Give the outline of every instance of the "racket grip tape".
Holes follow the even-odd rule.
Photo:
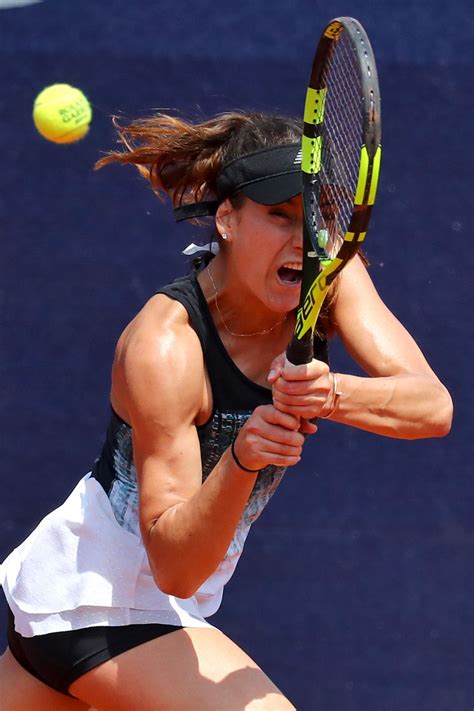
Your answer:
[[[286,354],[287,360],[294,365],[299,365],[309,363],[313,358],[313,336],[312,331],[310,328],[300,340],[294,335],[287,349]]]

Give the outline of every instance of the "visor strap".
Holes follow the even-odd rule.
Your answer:
[[[190,219],[215,215],[220,201],[214,200],[216,201],[208,201],[183,205],[174,209],[175,222],[178,222]]]

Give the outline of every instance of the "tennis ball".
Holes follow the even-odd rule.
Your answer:
[[[84,94],[78,89],[67,84],[54,84],[44,89],[35,99],[33,111],[33,120],[38,131],[42,136],[51,141],[62,144],[76,142],[85,136],[89,129],[89,125],[92,117],[92,110],[89,102]]]

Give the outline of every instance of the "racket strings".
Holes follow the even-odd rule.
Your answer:
[[[352,217],[359,172],[360,150],[363,140],[363,94],[358,59],[349,38],[343,33],[337,42],[323,70],[323,84],[327,89],[327,93],[322,134],[321,165],[319,173],[314,180],[319,182],[319,189],[314,192],[317,197],[312,205],[313,218],[319,244],[330,258],[334,257],[338,252]]]

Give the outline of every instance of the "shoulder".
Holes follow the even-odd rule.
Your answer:
[[[195,358],[201,349],[198,337],[192,327],[186,310],[182,304],[162,294],[158,294],[152,297],[125,329],[118,340],[116,351],[116,359],[127,364],[132,364],[137,360],[143,364],[150,362],[164,361],[177,366],[182,361],[182,357],[192,353]]]
[[[112,375],[112,400],[123,417],[129,421],[138,416],[138,411],[144,415],[157,414],[157,409],[164,407],[172,401],[181,405],[172,409],[181,418],[186,411],[191,415],[200,406],[205,375],[204,360],[200,341],[190,323],[186,309],[178,302],[161,294],[152,297],[121,334],[116,349]]]

